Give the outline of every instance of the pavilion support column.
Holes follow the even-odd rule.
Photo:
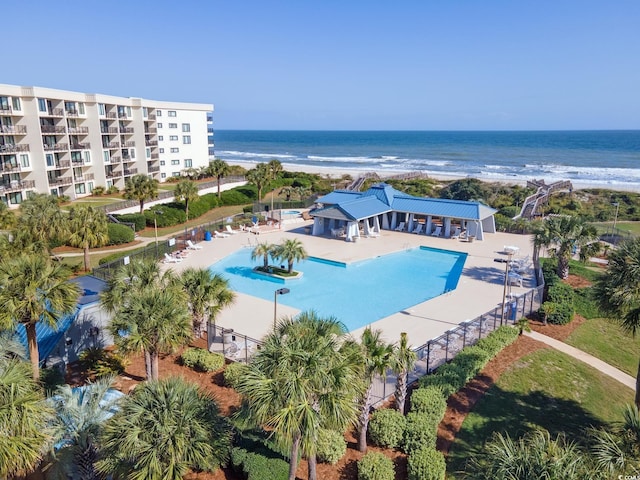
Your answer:
[[[432,216],[430,215],[427,216],[425,233],[427,235],[430,235],[432,232]]]
[[[397,226],[397,212],[395,211],[394,210],[392,214],[391,225],[391,230],[395,230],[395,229]]]
[[[444,236],[445,238],[449,238],[451,234],[451,219],[450,217],[446,217],[445,219],[444,217]]]
[[[407,231],[410,232],[412,232],[413,231],[414,215],[412,212],[408,217],[408,227]]]

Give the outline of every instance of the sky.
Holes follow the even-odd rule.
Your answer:
[[[3,3],[3,64],[0,68],[0,83],[161,100],[215,104],[214,124],[216,129],[311,130],[537,130],[640,129],[640,2],[636,0],[430,0],[370,1],[351,0],[243,1],[193,0],[171,1],[115,0],[23,0]]]

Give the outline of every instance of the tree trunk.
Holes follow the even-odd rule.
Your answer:
[[[558,268],[557,273],[560,278],[564,280],[568,278],[569,274],[569,258],[565,255],[558,255]]]
[[[90,270],[90,250],[89,246],[85,246],[84,249],[84,267],[86,273]]]
[[[308,458],[308,480],[317,480],[317,459],[316,454],[311,454]]]
[[[217,176],[217,188],[218,192],[217,195],[219,199],[221,195],[220,186],[220,181],[221,177],[219,176]]]
[[[404,415],[405,409],[405,404],[407,389],[408,373],[405,371],[403,371],[398,374],[397,382],[396,384],[395,397],[396,409]]]
[[[150,354],[151,362],[151,379],[154,380],[158,380],[159,378],[159,356],[157,352],[155,352]]]
[[[96,480],[99,478],[96,470],[95,463],[98,458],[97,449],[93,443],[90,440],[85,447],[86,448],[81,449],[76,456],[76,463],[80,476],[83,480]]]
[[[186,219],[187,222],[189,219],[189,211],[188,202],[189,201],[185,200]]]
[[[32,367],[33,374],[34,380],[39,380],[39,352],[37,343],[36,328],[36,324],[33,322],[28,322],[24,324],[25,326],[27,337],[29,354]]]
[[[637,377],[636,378],[636,385],[635,400],[635,404],[638,409],[640,409],[640,361],[639,361]]]
[[[289,480],[295,480],[298,460],[299,448],[301,439],[301,435],[299,434],[294,437],[293,442],[290,453],[290,463],[289,476]]]
[[[138,213],[142,214],[144,209],[144,200],[140,200],[140,212]]]
[[[370,383],[365,394],[363,403],[360,414],[359,423],[358,450],[363,453],[367,452],[367,432],[369,420],[370,400],[373,385],[374,384]]]
[[[293,261],[289,261],[288,264],[288,273],[292,273],[293,269]]]
[[[152,362],[151,357],[149,352],[145,350],[144,354],[145,356],[145,367],[146,379],[149,380],[152,378],[152,370],[151,366]]]

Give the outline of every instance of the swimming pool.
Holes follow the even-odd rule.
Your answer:
[[[282,215],[287,215],[296,216],[301,214],[301,211],[297,210],[289,210],[285,211],[281,211]]]
[[[302,278],[284,281],[253,273],[253,267],[262,264],[262,258],[251,261],[251,249],[243,249],[213,264],[211,270],[227,278],[233,290],[273,302],[274,291],[285,286],[291,290],[289,294],[279,296],[278,303],[302,310],[315,310],[320,316],[333,316],[344,323],[351,331],[455,289],[467,257],[467,253],[421,247],[348,264],[350,265],[312,257],[294,265],[294,270],[303,272]]]

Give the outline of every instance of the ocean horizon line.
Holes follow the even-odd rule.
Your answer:
[[[263,129],[249,128],[245,129],[237,128],[224,128],[220,129],[216,128],[213,133],[217,131],[232,132],[396,132],[400,133],[417,132],[452,133],[460,132],[461,133],[527,133],[547,133],[558,132],[562,133],[581,132],[640,132],[640,128],[592,129],[494,129],[496,130],[486,129],[481,130],[475,129],[459,129],[455,130],[447,129]]]

